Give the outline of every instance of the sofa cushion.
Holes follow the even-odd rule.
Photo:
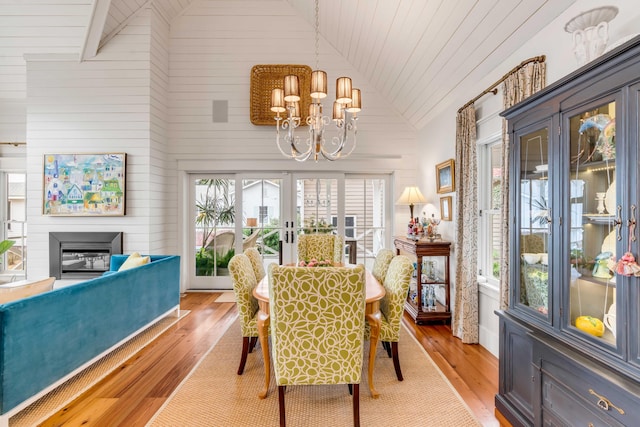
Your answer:
[[[151,257],[147,256],[142,256],[137,252],[133,252],[127,259],[120,267],[117,271],[123,271],[149,263]]]
[[[0,303],[2,304],[16,300],[52,290],[55,280],[55,276],[38,280],[23,280],[0,285]]]

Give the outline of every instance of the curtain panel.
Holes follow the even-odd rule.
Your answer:
[[[509,227],[510,221],[509,192],[509,164],[510,146],[513,142],[509,137],[507,122],[503,118],[502,129],[502,176],[501,195],[502,199],[501,214],[502,237],[500,263],[500,308],[503,310],[509,307]],[[504,110],[512,106],[544,88],[546,84],[546,64],[543,60],[528,63],[504,78],[502,89]],[[518,221],[514,219],[513,224],[517,225]]]
[[[471,344],[479,342],[478,319],[478,288],[477,269],[478,249],[477,245],[478,223],[477,178],[476,127],[475,107],[472,103],[457,114],[455,184],[457,213],[456,218],[456,276],[454,292],[455,309],[452,319],[452,329],[453,335],[460,338],[463,343]]]

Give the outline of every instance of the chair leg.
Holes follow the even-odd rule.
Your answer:
[[[385,341],[381,341],[384,349],[385,349],[387,353],[389,358],[393,357],[392,356],[391,347],[389,342]]]
[[[359,384],[353,384],[353,423],[354,427],[358,427],[360,426],[359,397]]]
[[[247,355],[249,351],[250,343],[250,337],[243,337],[243,345],[242,350],[241,359],[237,374],[242,376],[247,358]]]
[[[252,337],[250,338],[249,347],[249,351],[247,352],[251,353],[254,348],[255,348],[256,344],[258,341],[258,337]]]
[[[396,373],[398,381],[403,381],[403,378],[400,366],[399,358],[398,353],[398,342],[392,342],[391,344],[393,359],[394,366]]]
[[[286,386],[278,386],[279,411],[279,413],[280,427],[286,427],[286,423],[285,402],[285,390]]]
[[[348,388],[350,396],[351,395],[353,395],[353,389],[352,384],[348,384]]]

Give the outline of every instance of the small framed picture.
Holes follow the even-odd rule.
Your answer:
[[[452,196],[446,196],[440,198],[441,219],[444,221],[451,221],[452,219]]]
[[[448,193],[454,191],[455,181],[454,159],[450,159],[436,165],[437,194]]]

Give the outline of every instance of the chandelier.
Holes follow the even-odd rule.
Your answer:
[[[315,0],[315,49],[316,65],[315,69],[311,74],[311,86],[310,95],[312,99],[308,114],[304,121],[309,127],[308,137],[297,135],[295,131],[303,123],[300,110],[300,101],[299,80],[297,75],[285,75],[283,83],[284,88],[276,88],[271,91],[271,111],[276,112],[276,140],[278,148],[283,155],[301,162],[312,158],[317,162],[320,156],[331,161],[350,155],[356,147],[357,121],[357,112],[361,111],[361,94],[359,89],[352,88],[351,77],[339,77],[336,82],[336,100],[334,101],[332,119],[323,115],[323,108],[321,100],[327,97],[327,72],[318,69],[319,47],[319,1]],[[325,127],[328,127],[332,120],[335,124],[336,136],[325,136]],[[286,113],[286,117],[281,117],[280,113]]]

